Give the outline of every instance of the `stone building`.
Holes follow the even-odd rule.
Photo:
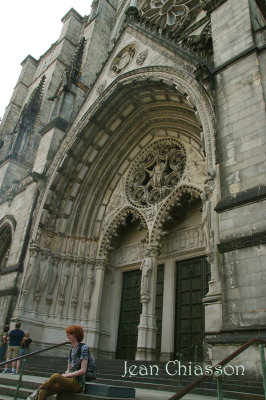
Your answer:
[[[82,17],[72,8],[63,18],[60,38],[37,60],[29,55],[22,63],[22,70],[1,125],[0,148],[0,292],[1,324],[21,319],[24,330],[30,331],[37,348],[65,340],[64,328],[74,322],[85,327],[87,343],[97,357],[145,360],[171,360],[181,351],[191,360],[192,345],[199,345],[199,357],[206,361],[218,362],[242,343],[255,336],[266,337],[266,296],[265,201],[265,89],[266,85],[265,20],[265,2],[261,0],[131,0],[94,0],[90,15]],[[254,346],[239,359],[250,373],[258,374],[258,349]]]

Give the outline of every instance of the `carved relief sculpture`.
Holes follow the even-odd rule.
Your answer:
[[[132,61],[135,55],[136,51],[136,46],[135,44],[131,44],[122,50],[115,58],[111,66],[111,72],[115,74],[116,75],[118,75],[123,72],[126,68]]]
[[[46,284],[49,270],[50,261],[50,257],[48,252],[44,251],[42,253],[39,272],[39,277],[37,281],[34,298],[35,298],[37,302],[39,301],[42,293]]]
[[[70,265],[71,261],[70,260],[66,260],[63,264],[61,278],[59,286],[59,306],[60,304],[59,310],[59,314],[62,316],[64,304],[65,304],[65,297],[66,289],[70,274]]]
[[[147,49],[138,54],[137,58],[136,59],[136,64],[140,66],[144,63],[146,59],[148,54],[148,50]]]
[[[141,285],[141,301],[143,302],[147,302],[149,298],[149,281],[153,266],[153,261],[151,257],[149,255],[149,251],[145,250],[144,254],[144,258],[142,263],[140,267],[141,272],[142,270]]]
[[[191,146],[187,149],[187,155],[186,178],[191,182],[201,185],[203,185],[205,180],[206,174],[206,168],[205,161],[198,151]]]
[[[49,281],[47,299],[46,297],[47,302],[51,303],[53,299],[53,295],[55,286],[57,281],[58,275],[58,267],[59,257],[54,257],[50,266],[49,277]]]
[[[88,269],[87,270],[85,286],[84,295],[85,296],[84,303],[84,307],[89,310],[91,298],[94,281],[94,272],[92,266],[93,265],[88,265]]]
[[[74,270],[73,284],[72,289],[72,294],[71,303],[74,307],[77,305],[80,291],[80,278],[82,269],[82,265],[81,262],[77,262],[77,263]]]

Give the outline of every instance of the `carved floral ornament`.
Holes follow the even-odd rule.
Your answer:
[[[136,159],[129,171],[126,184],[126,191],[127,197],[131,204],[133,204],[138,207],[152,206],[158,203],[168,196],[177,185],[182,177],[186,163],[186,152],[184,147],[179,141],[172,139],[161,139],[152,144],[143,152]]]

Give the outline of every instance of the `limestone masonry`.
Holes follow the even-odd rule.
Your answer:
[[[21,320],[23,330],[31,333],[34,350],[65,340],[65,327],[73,323],[82,325],[86,333],[85,340],[97,358],[111,359],[165,361],[175,360],[181,351],[187,361],[194,361],[194,345],[198,346],[198,360],[212,366],[254,336],[266,339],[266,172],[266,124],[265,111],[266,77],[265,24],[266,8],[264,0],[130,0],[94,0],[90,15],[82,17],[72,8],[63,18],[60,38],[37,60],[28,55],[22,63],[22,70],[0,127],[0,325]],[[258,346],[252,346],[234,362],[243,365],[247,374],[257,377],[261,375]]]

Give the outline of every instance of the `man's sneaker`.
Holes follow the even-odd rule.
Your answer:
[[[25,400],[37,400],[38,398],[39,393],[40,389],[40,387],[39,387]]]
[[[11,374],[15,375],[19,375],[18,374],[16,371],[12,371]]]

